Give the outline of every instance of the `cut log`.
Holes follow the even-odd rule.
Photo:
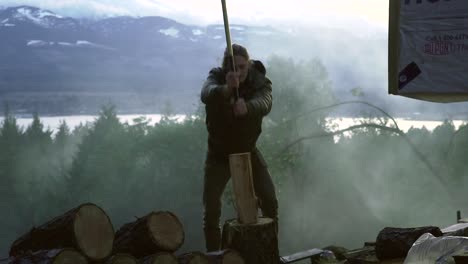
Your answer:
[[[381,260],[388,259],[404,258],[413,244],[422,234],[426,233],[430,233],[437,237],[442,236],[442,232],[438,227],[428,226],[429,227],[407,228],[397,228],[387,227],[380,231],[377,237],[376,245],[375,249],[377,258]]]
[[[110,257],[105,263],[108,264],[139,264],[138,259],[129,254],[118,253]]]
[[[176,256],[171,253],[167,252],[161,252],[142,258],[140,262],[143,264],[178,264],[178,260]]]
[[[245,263],[243,259],[240,255],[239,253],[234,250],[230,249],[227,249],[223,250],[211,252],[209,252],[205,255],[210,259],[210,264],[243,264]]]
[[[180,255],[178,258],[178,263],[181,264],[210,264],[209,258],[204,254],[202,252],[194,251],[196,252],[192,252]]]
[[[112,252],[114,236],[114,230],[111,221],[105,212],[95,204],[87,203],[79,206],[53,219],[38,227],[33,229],[13,242],[9,252],[10,256],[16,256],[21,255],[29,251],[36,252],[34,251],[62,248],[76,248],[92,261],[101,261],[108,257]]]
[[[257,223],[248,225],[244,224],[240,224],[236,219],[226,221],[223,227],[222,238],[222,249],[232,249],[238,252],[244,260],[246,264],[276,264],[280,261],[278,245],[278,240],[274,221],[270,218],[259,218]]]
[[[252,224],[258,222],[258,204],[254,188],[252,176],[251,156],[250,153],[239,153],[237,154],[230,154],[229,157],[230,170],[235,201],[235,205],[240,223],[245,224]]]
[[[114,250],[117,253],[128,253],[138,258],[142,258],[159,252],[173,252],[180,248],[184,241],[184,232],[182,224],[176,216],[170,212],[164,211],[152,212],[145,216],[136,220],[136,221],[123,225],[115,234]]]
[[[88,262],[85,256],[78,251],[70,248],[64,249],[58,249],[44,250],[33,252],[26,253],[23,255],[14,257],[10,263],[13,264],[87,264]]]

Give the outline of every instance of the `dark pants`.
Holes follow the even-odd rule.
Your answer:
[[[223,158],[215,155],[211,152],[208,152],[205,164],[204,189],[203,197],[204,209],[204,228],[207,251],[215,251],[220,249],[221,232],[219,224],[220,220],[222,204],[221,198],[227,183],[230,177],[229,161],[227,157]],[[252,176],[254,185],[255,193],[259,201],[259,205],[264,216],[271,218],[277,221],[278,207],[278,203],[275,192],[275,188],[265,162],[260,152],[256,150],[251,153]]]

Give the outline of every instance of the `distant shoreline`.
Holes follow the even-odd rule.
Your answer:
[[[444,117],[435,117],[428,115],[420,115],[414,114],[412,115],[406,115],[392,116],[392,118],[397,119],[403,120],[426,121],[433,121],[442,122],[446,120],[468,121],[468,114],[466,118],[458,117],[452,118]],[[39,118],[56,118],[61,117],[68,118],[81,116],[82,117],[90,116],[95,117],[99,116],[100,112],[88,112],[84,113],[62,114],[43,114],[39,113]],[[351,115],[336,115],[332,114],[327,116],[326,118],[354,118],[358,119],[367,118],[389,118],[388,116],[382,115],[365,116]],[[116,114],[119,116],[150,116],[165,115],[161,113],[149,112],[121,112],[117,111]],[[33,113],[20,113],[14,112],[12,113],[15,118],[27,119],[33,117]],[[193,112],[191,113],[178,113],[170,114],[170,116],[184,116],[192,114],[196,114]],[[5,117],[3,113],[0,116],[1,120]]]
[[[66,116],[62,115],[52,116],[39,116],[44,128],[50,130],[53,134],[58,131],[58,129],[64,120],[70,129],[73,129],[81,125],[85,125],[93,123],[99,117],[98,113],[94,115],[72,115]],[[412,128],[418,129],[425,128],[430,131],[443,124],[444,120],[413,119],[402,117],[394,117],[400,129],[405,132]],[[116,114],[121,123],[127,123],[130,125],[143,121],[148,125],[153,126],[160,122],[163,115],[159,114]],[[334,130],[339,130],[343,129],[366,122],[368,118],[362,117],[343,117],[345,116],[335,117],[331,116],[326,118],[326,122],[332,125]],[[21,117],[15,116],[18,125],[21,129],[25,129],[32,123],[33,117],[31,116],[23,116]],[[170,119],[177,122],[182,122],[187,115],[183,114],[178,114],[176,115],[169,115]],[[455,119],[456,120],[451,120],[456,130],[457,129],[468,122],[467,120],[463,120]],[[386,124],[388,126],[393,126],[394,124],[392,120],[388,120]],[[381,120],[374,117],[369,121],[375,123]],[[0,116],[0,127],[2,124],[5,116]],[[145,119],[138,121],[136,119],[140,118],[145,116]]]

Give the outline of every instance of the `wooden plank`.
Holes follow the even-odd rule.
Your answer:
[[[320,254],[324,252],[323,250],[314,248],[308,250],[292,254],[287,256],[281,257],[281,263],[284,264],[291,263],[302,260],[307,259],[309,259],[320,256]]]
[[[375,247],[367,246],[362,248],[351,250],[349,251],[344,254],[347,259],[349,259],[364,255],[370,254],[373,252],[375,252]]]

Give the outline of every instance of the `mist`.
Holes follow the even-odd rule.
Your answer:
[[[428,225],[447,226],[455,222],[455,211],[464,209],[463,197],[466,181],[463,176],[467,168],[463,158],[466,128],[463,124],[457,131],[450,120],[432,131],[425,129],[410,129],[404,136],[371,127],[353,130],[351,137],[340,137],[337,142],[331,132],[338,130],[325,120],[331,109],[314,111],[324,105],[332,105],[336,100],[326,69],[319,59],[301,62],[277,56],[268,60],[268,71],[273,82],[277,84],[272,111],[265,120],[259,147],[263,152],[274,180],[280,204],[280,253],[284,255],[307,249],[336,245],[352,249],[360,247],[367,241],[375,241],[378,232],[386,226],[409,227]],[[205,249],[202,231],[202,203],[203,163],[206,150],[206,133],[203,110],[194,113],[193,117],[180,122],[172,121],[170,112],[153,126],[144,118],[137,119],[132,125],[119,121],[114,106],[104,106],[95,122],[70,130],[64,122],[56,136],[42,126],[39,115],[25,131],[18,128],[14,116],[6,111],[0,132],[0,148],[4,209],[14,213],[2,220],[3,243],[0,250],[5,257],[12,241],[28,230],[83,202],[93,202],[105,209],[116,229],[124,224],[153,210],[168,210],[175,213],[184,225],[186,240],[179,252]],[[224,208],[221,222],[235,217],[230,186],[224,196]],[[390,118],[377,118],[363,111],[369,122],[394,129]],[[417,154],[417,150],[429,161],[429,166]]]
[[[279,202],[279,243],[281,255],[333,245],[354,249],[376,239],[378,232],[385,227],[410,227],[433,225],[443,228],[456,222],[456,210],[468,211],[463,196],[468,183],[464,176],[468,170],[465,159],[468,132],[466,123],[455,129],[453,118],[464,119],[466,103],[440,104],[387,95],[387,32],[377,27],[356,30],[325,26],[302,25],[295,27],[267,27],[269,33],[265,35],[265,27],[251,27],[259,33],[246,36],[233,30],[233,41],[248,47],[252,59],[262,60],[273,83],[273,109],[264,120],[263,131],[258,144],[266,159],[275,184]],[[205,249],[202,225],[203,206],[202,202],[203,170],[207,138],[203,106],[199,100],[199,89],[210,68],[219,66],[225,43],[211,40],[209,45],[183,49],[175,63],[168,64],[167,49],[151,53],[143,45],[132,54],[96,53],[93,63],[84,60],[80,68],[66,68],[71,59],[65,57],[57,67],[74,75],[47,75],[58,86],[46,93],[38,88],[37,95],[50,99],[70,89],[80,97],[70,97],[65,104],[70,112],[62,113],[62,105],[52,109],[52,114],[76,114],[86,110],[99,116],[93,122],[70,128],[64,121],[55,135],[41,124],[41,106],[35,106],[34,122],[23,130],[17,126],[15,114],[28,114],[8,108],[10,97],[2,95],[5,119],[0,124],[0,209],[10,214],[0,220],[0,258],[7,255],[12,242],[30,229],[84,202],[96,203],[108,213],[115,229],[153,210],[168,210],[176,214],[184,225],[186,239],[179,253]],[[410,117],[425,120],[444,120],[443,124],[430,131],[425,128],[414,128],[399,134],[392,117]],[[349,117],[364,118],[363,126],[352,130],[345,137],[327,117]],[[155,124],[142,117],[129,124],[118,119],[117,113],[126,112],[131,108],[139,114],[159,112],[165,116]],[[236,217],[229,183],[223,199],[224,204],[221,222]],[[6,94],[22,92],[8,87],[22,87],[3,78],[1,87]],[[64,55],[43,47],[39,52],[48,59]],[[191,116],[180,122],[170,119],[181,113]],[[133,44],[133,40],[124,34],[119,45]],[[130,61],[144,61],[142,68],[132,68]],[[176,51],[175,39],[168,45]],[[27,106],[32,103],[25,99],[20,105]],[[181,59],[190,59],[186,66]]]

